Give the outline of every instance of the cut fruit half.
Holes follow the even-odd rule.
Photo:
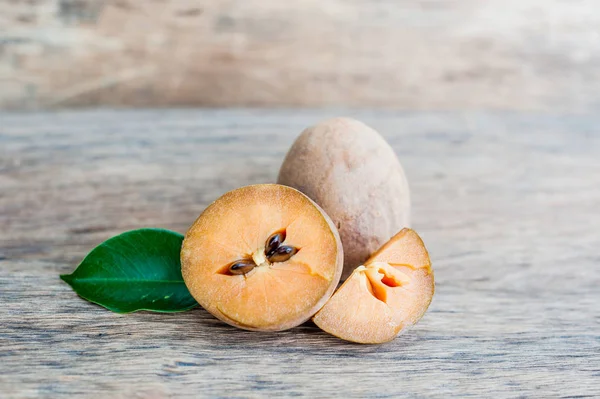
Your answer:
[[[434,292],[434,278],[428,253],[420,237],[413,230],[405,228],[368,259],[364,266],[359,266],[318,313],[313,318],[314,323],[328,333],[349,341],[361,343],[382,343],[394,339],[404,328],[417,322],[423,315],[431,302]]]
[[[337,230],[329,218],[320,207],[302,193],[292,188],[274,184],[261,184],[241,188],[228,192],[209,206],[199,217],[187,232],[181,251],[182,274],[190,293],[205,309],[224,322],[243,329],[266,331],[277,331],[292,328],[304,322],[317,312],[330,297],[338,284],[343,266],[343,251]]]

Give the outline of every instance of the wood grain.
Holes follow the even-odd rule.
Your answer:
[[[403,0],[287,0],[4,0],[0,0],[0,108],[25,109],[104,105],[135,106],[205,105],[216,106],[315,106],[319,105],[366,106],[412,109],[595,110],[600,103],[600,8],[595,0]]]
[[[515,113],[404,113],[360,111],[239,110],[112,111],[0,114],[0,390],[2,398],[65,397],[157,398],[176,397],[439,397],[507,397],[580,398],[600,396],[600,211],[600,137],[598,116]],[[57,275],[72,271],[85,254],[100,242],[122,231],[151,225],[184,232],[206,205],[226,191],[245,184],[274,181],[285,151],[302,128],[326,117],[343,114],[363,119],[389,139],[406,169],[413,193],[414,223],[431,252],[438,287],[431,308],[419,324],[389,344],[374,347],[349,344],[323,333],[310,323],[284,333],[252,333],[226,326],[201,309],[179,314],[115,314],[80,299]]]

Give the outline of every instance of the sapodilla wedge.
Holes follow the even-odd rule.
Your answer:
[[[422,317],[431,302],[434,292],[434,278],[429,256],[422,240],[412,229],[404,228],[371,256],[364,265],[357,268],[319,312],[313,318],[314,323],[325,331],[342,339],[359,343],[382,343],[392,340],[406,327],[414,324]]]
[[[330,297],[339,282],[343,267],[343,250],[337,230],[330,219],[320,207],[305,195],[293,188],[275,184],[260,184],[240,188],[227,193],[208,206],[189,229],[183,242],[181,253],[182,274],[187,287],[194,298],[209,312],[226,323],[246,330],[277,331],[292,328],[306,321],[318,311]]]

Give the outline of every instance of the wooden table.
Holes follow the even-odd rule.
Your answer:
[[[549,397],[579,398],[600,396],[600,127],[597,115],[560,115],[513,113],[411,113],[345,110],[312,111],[242,110],[102,111],[0,114],[0,397],[9,398],[85,396],[118,398],[307,396],[312,397]],[[206,205],[226,191],[247,184],[274,181],[286,149],[303,128],[323,118],[340,115],[354,116],[374,126],[390,141],[404,165],[412,188],[414,226],[422,235],[431,252],[438,287],[431,308],[419,324],[389,344],[374,346],[353,345],[325,334],[310,323],[283,333],[252,333],[228,327],[201,309],[178,314],[115,314],[79,298],[57,275],[72,271],[87,252],[107,238],[124,231],[145,226],[156,226],[184,232]]]

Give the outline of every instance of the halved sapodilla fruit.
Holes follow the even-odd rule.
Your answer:
[[[280,331],[300,325],[316,313],[331,296],[339,281],[343,267],[343,251],[338,233],[332,221],[319,206],[302,193],[292,188],[275,184],[260,184],[240,188],[227,193],[208,206],[187,232],[182,247],[181,255],[182,273],[187,287],[192,295],[205,309],[224,322],[242,329],[264,331]]]
[[[319,312],[313,318],[314,323],[326,332],[346,340],[361,343],[382,343],[394,339],[404,328],[417,322],[423,315],[431,302],[434,291],[434,278],[429,256],[422,240],[413,230],[405,228],[395,235],[366,261],[364,265],[357,268]]]

